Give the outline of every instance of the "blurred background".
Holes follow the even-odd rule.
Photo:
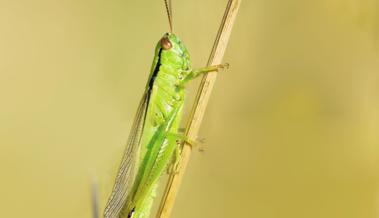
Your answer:
[[[314,1],[292,0],[243,0],[224,59],[231,65],[230,69],[219,74],[199,137],[205,139],[204,152],[194,152],[173,212],[172,218],[258,217],[262,218],[379,218],[379,2],[375,0],[324,0]],[[0,199],[1,217],[17,218],[24,217],[87,218],[91,216],[90,185],[92,177],[97,177],[102,210],[110,192],[133,118],[148,77],[155,44],[168,29],[163,0],[145,1],[112,0],[108,1],[59,0],[0,0]],[[174,29],[190,50],[194,68],[205,65],[226,5],[226,0],[173,0]],[[188,88],[189,98],[194,95],[199,79]]]

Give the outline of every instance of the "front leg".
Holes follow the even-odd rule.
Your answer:
[[[227,69],[229,66],[229,64],[225,63],[227,64],[222,64],[210,66],[205,67],[197,69],[191,70],[186,76],[180,83],[179,86],[185,86],[188,82],[202,74],[212,72],[218,72],[219,69]]]

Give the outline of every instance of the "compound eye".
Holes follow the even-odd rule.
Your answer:
[[[160,41],[161,46],[164,50],[168,50],[172,48],[172,44],[168,38],[167,37],[163,37]]]

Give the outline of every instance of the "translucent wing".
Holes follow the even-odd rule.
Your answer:
[[[124,153],[115,182],[113,189],[105,208],[104,213],[104,218],[118,218],[120,213],[126,202],[127,196],[130,191],[132,187],[135,176],[136,170],[136,163],[138,159],[137,155],[145,121],[146,113],[148,105],[149,97],[149,93],[150,92],[146,91],[143,96],[139,105],[135,119],[132,126],[131,130]]]
[[[118,173],[115,182],[113,189],[105,208],[104,213],[104,218],[119,218],[121,212],[125,205],[128,195],[132,188],[135,179],[137,168],[136,164],[139,158],[137,155],[145,123],[146,115],[148,107],[152,84],[154,81],[154,77],[158,71],[159,67],[160,54],[161,50],[160,43],[157,43],[155,50],[155,54],[151,68],[149,78],[146,87],[144,95],[143,95],[136,114],[127,143]]]

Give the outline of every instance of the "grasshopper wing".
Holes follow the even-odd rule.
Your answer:
[[[150,92],[146,91],[143,96],[139,105],[135,119],[132,126],[131,130],[120,166],[118,172],[113,189],[105,208],[104,213],[104,218],[118,218],[121,210],[125,206],[126,200],[131,189],[135,178],[136,170],[136,163],[138,159],[137,155],[145,121],[146,113],[148,105],[149,97],[149,93]]]
[[[105,208],[104,213],[104,218],[119,218],[121,210],[125,207],[125,203],[132,188],[136,175],[137,168],[136,164],[139,158],[138,155],[139,147],[145,124],[145,122],[151,91],[151,86],[154,80],[154,77],[157,73],[159,69],[159,65],[161,48],[159,42],[155,49],[155,54],[151,68],[149,78],[147,83],[146,88],[139,105],[130,133],[118,173],[115,182],[113,189]]]

